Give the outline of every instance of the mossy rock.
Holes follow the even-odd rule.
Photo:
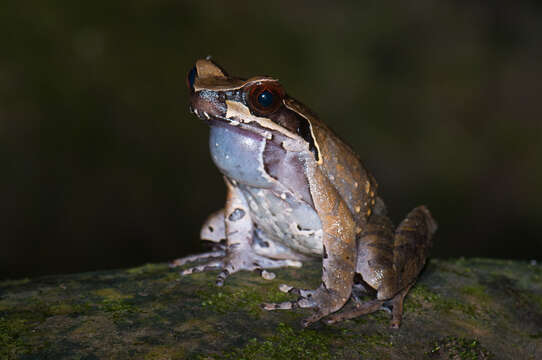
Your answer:
[[[266,312],[259,307],[262,302],[287,300],[294,297],[278,292],[278,285],[284,283],[304,287],[316,287],[319,283],[319,263],[307,264],[301,269],[283,269],[276,271],[276,280],[266,281],[254,273],[243,272],[230,277],[222,289],[214,285],[216,272],[196,274],[183,278],[165,264],[147,265],[135,269],[97,272],[0,282],[0,359],[308,359],[542,359],[542,266],[532,263],[482,259],[438,260],[432,259],[406,299],[403,323],[400,330],[389,329],[390,314],[380,312],[328,327],[319,323],[306,330],[301,328],[300,321],[310,314],[310,310]]]

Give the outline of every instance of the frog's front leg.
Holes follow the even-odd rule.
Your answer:
[[[263,308],[267,310],[302,308],[315,308],[314,314],[303,321],[302,325],[305,327],[342,308],[351,295],[356,259],[356,244],[355,233],[356,225],[346,204],[340,197],[335,189],[330,186],[320,186],[321,191],[318,197],[314,197],[315,206],[317,210],[322,224],[323,232],[322,271],[322,284],[316,290],[301,290],[290,288],[284,285],[281,286],[283,291],[288,290],[301,296],[298,300],[290,302],[264,304]],[[318,172],[313,178],[316,181],[327,182],[327,179],[323,179]]]
[[[208,216],[201,229],[200,234],[200,240],[209,241],[214,243],[212,251],[194,255],[191,255],[173,260],[169,265],[171,268],[183,266],[188,263],[194,262],[211,258],[218,258],[226,256],[225,248],[227,248],[221,243],[226,240],[225,229],[224,209],[217,210]]]
[[[205,224],[202,230],[202,236],[206,225],[212,226],[214,223],[214,232],[221,229],[215,222],[223,218],[225,237],[227,241],[225,249],[219,249],[212,252],[196,255],[196,260],[217,255],[222,257],[208,263],[183,270],[180,275],[188,275],[196,272],[218,270],[222,270],[217,277],[217,285],[222,286],[226,278],[230,275],[242,270],[259,271],[264,279],[274,279],[274,274],[266,271],[265,269],[284,267],[290,266],[297,267],[301,266],[300,261],[290,260],[278,260],[269,258],[256,254],[252,247],[254,232],[253,223],[250,214],[249,208],[244,194],[226,178],[227,192],[227,199],[225,208],[222,217],[218,214],[212,215]],[[220,232],[214,237],[218,240],[221,236]]]

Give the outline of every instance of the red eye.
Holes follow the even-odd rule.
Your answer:
[[[258,83],[250,88],[248,92],[248,101],[251,108],[259,113],[264,114],[269,114],[277,110],[281,105],[284,93],[281,87],[276,83]]]

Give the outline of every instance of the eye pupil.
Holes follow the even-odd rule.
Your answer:
[[[273,95],[269,90],[266,90],[259,94],[257,99],[259,104],[263,107],[268,107],[273,104],[274,100],[274,96]]]

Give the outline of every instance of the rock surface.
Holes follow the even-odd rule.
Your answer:
[[[405,312],[401,330],[389,329],[390,314],[381,312],[332,326],[317,324],[308,329],[301,329],[299,322],[310,314],[310,310],[266,312],[260,309],[261,302],[287,300],[295,297],[278,291],[278,285],[284,283],[304,287],[316,287],[319,283],[319,264],[308,264],[301,269],[283,269],[276,271],[277,278],[267,282],[256,274],[246,272],[233,275],[222,289],[214,285],[216,272],[196,274],[182,278],[165,264],[149,265],[127,270],[107,271],[0,282],[0,359],[314,359],[542,359],[542,265],[533,263],[483,259],[433,260],[426,267],[417,284],[410,292],[405,301]]]

